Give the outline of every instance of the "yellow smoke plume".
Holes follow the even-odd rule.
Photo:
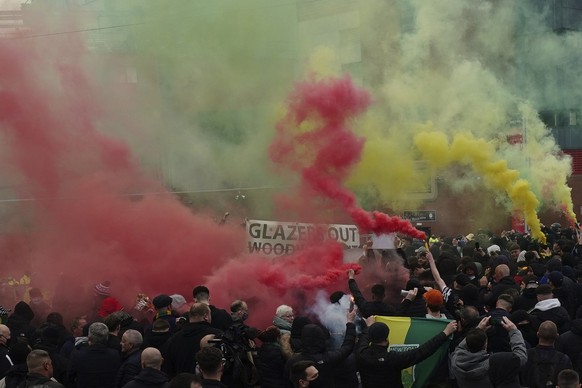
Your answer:
[[[414,143],[428,164],[436,169],[446,167],[453,162],[469,166],[482,177],[485,185],[491,188],[504,191],[509,197],[514,211],[523,213],[526,223],[531,229],[532,238],[543,242],[547,239],[541,230],[541,224],[537,214],[539,203],[538,199],[531,189],[529,183],[524,179],[520,179],[519,171],[508,168],[506,160],[495,160],[495,148],[493,144],[483,139],[477,139],[473,135],[461,133],[455,135],[451,143],[444,132],[420,132],[414,138]]]

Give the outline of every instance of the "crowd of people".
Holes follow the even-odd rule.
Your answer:
[[[290,301],[275,309],[271,326],[259,328],[248,326],[249,306],[245,300],[234,300],[226,310],[211,304],[210,290],[201,284],[193,288],[191,299],[180,295],[161,294],[152,299],[140,293],[132,309],[125,310],[111,294],[109,281],[93,286],[95,304],[65,324],[66,312],[55,312],[37,288],[29,288],[30,302],[20,301],[10,308],[0,307],[0,387],[154,388],[233,387],[293,388],[302,387],[344,387],[348,388],[403,387],[402,371],[421,362],[446,347],[426,386],[435,387],[579,387],[582,368],[582,257],[579,253],[578,230],[554,224],[544,230],[548,242],[543,244],[513,230],[497,236],[483,231],[449,238],[433,236],[426,242],[400,237],[397,251],[378,251],[365,247],[360,263],[363,267],[381,268],[398,264],[409,273],[404,289],[395,301],[394,284],[357,284],[361,277],[353,269],[347,272],[345,286],[329,295],[329,304],[342,313],[341,331],[307,310],[300,310]],[[401,352],[390,351],[390,327],[378,318],[396,316],[441,320],[443,329],[417,348]]]

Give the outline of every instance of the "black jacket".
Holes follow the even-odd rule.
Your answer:
[[[558,306],[546,310],[534,309],[529,313],[534,316],[538,319],[540,323],[548,320],[553,322],[556,324],[559,334],[563,334],[570,329],[570,317],[566,309],[562,306]]]
[[[257,365],[261,378],[261,388],[278,388],[285,387],[286,383],[284,375],[284,371],[286,360],[278,343],[274,342],[270,343],[264,343],[258,351],[258,365]]]
[[[0,379],[4,377],[11,368],[12,367],[12,363],[9,358],[8,355],[9,350],[6,346],[2,345],[0,345]]]
[[[576,319],[571,322],[570,330],[564,333],[557,338],[555,345],[556,350],[566,354],[571,360],[573,365],[576,365],[580,354],[582,351],[582,319]]]
[[[319,377],[310,383],[310,388],[334,387],[333,370],[352,353],[355,345],[356,334],[355,325],[349,322],[346,325],[346,332],[343,343],[339,349],[329,350],[326,349],[326,339],[322,328],[313,324],[306,325],[303,329],[302,334],[302,339],[303,349],[301,354],[292,356],[287,362],[285,368],[285,373],[287,386],[292,386],[289,377],[291,366],[297,362],[305,360],[313,361],[319,372]]]
[[[382,388],[403,387],[401,375],[402,370],[418,363],[429,357],[447,340],[447,336],[441,332],[418,348],[403,352],[388,352],[386,346],[377,345],[373,344],[369,345],[367,327],[359,339],[356,349],[356,354],[358,369],[359,370],[363,388]]]
[[[211,313],[211,326],[218,329],[222,331],[226,331],[233,323],[232,319],[230,315],[226,310],[218,308],[213,305],[209,305]]]
[[[118,372],[116,386],[118,387],[122,387],[131,380],[138,375],[141,370],[141,352],[142,351],[138,350],[131,353],[124,358]]]
[[[195,358],[196,353],[200,350],[200,342],[203,337],[210,334],[220,335],[222,331],[213,327],[208,322],[199,322],[193,323],[189,322],[183,325],[181,330],[174,334],[168,341],[166,345],[164,357],[165,372],[171,377],[183,372],[196,373],[195,366],[196,365]]]
[[[365,318],[366,318],[372,315],[389,316],[394,316],[395,312],[394,308],[386,303],[381,301],[367,301],[362,294],[355,280],[356,279],[349,279],[348,284],[351,293],[354,298],[354,301],[359,310],[360,314]]]
[[[534,369],[538,366],[533,364],[535,359],[534,352],[537,353],[540,361],[547,360],[551,360],[556,363],[554,370],[553,382],[557,382],[557,374],[564,369],[572,369],[572,364],[569,358],[565,354],[558,351],[553,347],[538,345],[537,347],[528,349],[527,352],[527,363],[522,368],[520,372],[520,380],[521,384],[527,387],[537,387],[536,383],[531,379],[535,376]]]
[[[501,322],[503,317],[510,318],[510,314],[505,310],[498,308],[496,308],[490,311],[490,322],[495,322],[487,332],[488,341],[487,342],[487,351],[490,353],[507,352],[511,352],[511,348],[509,340],[508,332],[502,327]]]
[[[522,388],[519,381],[520,363],[520,358],[511,352],[502,352],[496,354],[495,357],[489,357],[489,378],[494,388]]]
[[[119,354],[116,350],[109,348],[103,344],[94,344],[72,352],[69,363],[68,374],[68,380],[72,383],[71,386],[81,388],[115,388],[117,373],[121,364],[121,358]]]
[[[28,371],[27,366],[24,362],[24,364],[15,364],[7,373],[5,378],[6,388],[16,388],[21,382],[25,381]]]
[[[153,368],[144,368],[134,378],[123,386],[123,388],[166,388],[169,384],[167,375],[161,371]]]

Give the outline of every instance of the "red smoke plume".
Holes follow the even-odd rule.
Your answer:
[[[26,245],[26,257],[15,257],[3,265],[4,276],[12,275],[18,279],[26,271],[32,271],[32,286],[41,286],[50,296],[56,288],[55,310],[60,310],[59,301],[74,299],[83,304],[85,294],[90,294],[94,284],[107,280],[112,282],[112,293],[128,308],[132,306],[136,293],[145,291],[152,297],[159,293],[181,293],[189,299],[193,286],[203,281],[204,277],[230,258],[239,254],[244,249],[244,231],[237,227],[219,226],[207,215],[195,216],[170,193],[152,196],[131,194],[138,192],[165,192],[163,187],[143,174],[125,143],[97,131],[96,123],[103,122],[116,106],[131,106],[131,102],[115,92],[116,83],[106,84],[108,94],[101,94],[103,89],[86,77],[84,62],[87,54],[82,43],[68,36],[24,40],[0,39],[0,46],[0,131],[4,142],[2,178],[11,178],[16,196],[30,200],[18,203],[20,217],[8,221]],[[0,300],[0,304],[11,307],[12,300]]]
[[[419,239],[426,239],[425,234],[412,226],[410,222],[375,211],[369,213],[357,206],[356,199],[353,193],[343,186],[343,182],[347,177],[352,167],[360,160],[364,139],[356,136],[348,127],[348,121],[366,110],[372,100],[366,91],[356,88],[350,77],[335,78],[319,81],[312,81],[298,84],[289,99],[287,116],[277,124],[277,136],[271,145],[270,154],[273,161],[280,165],[286,166],[302,175],[303,190],[313,190],[321,196],[339,204],[364,233],[370,232],[378,234],[400,232]],[[300,131],[301,126],[314,121],[317,128],[304,132]]]

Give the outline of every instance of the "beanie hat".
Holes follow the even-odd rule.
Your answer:
[[[368,335],[370,342],[374,343],[378,343],[387,340],[389,333],[389,327],[385,323],[381,322],[375,322],[369,327],[368,331]]]
[[[554,258],[551,259],[546,262],[546,267],[549,272],[556,271],[561,271],[562,269],[562,264],[561,260]]]
[[[440,306],[444,303],[443,296],[441,292],[433,289],[433,290],[428,291],[423,295],[427,303],[433,306]]]
[[[101,317],[105,317],[115,312],[119,311],[123,309],[123,307],[118,300],[112,297],[108,297],[103,300],[97,314]]]
[[[155,297],[152,302],[155,308],[158,309],[164,308],[170,306],[173,302],[172,298],[166,294],[162,294]]]
[[[564,277],[562,273],[558,271],[553,271],[548,274],[548,280],[551,281],[554,286],[558,287],[562,286]]]
[[[333,303],[338,303],[340,300],[345,294],[344,292],[340,291],[334,291],[330,296],[330,302]]]
[[[110,296],[111,294],[110,287],[111,283],[109,281],[105,281],[103,282],[95,285],[94,290],[97,295],[106,296]]]
[[[463,273],[459,273],[455,278],[455,282],[456,281],[458,285],[462,287],[470,283],[470,279],[469,276]]]
[[[176,310],[186,304],[186,300],[185,299],[182,295],[178,294],[174,294],[169,297],[173,300],[172,301],[171,305],[172,309]]]

